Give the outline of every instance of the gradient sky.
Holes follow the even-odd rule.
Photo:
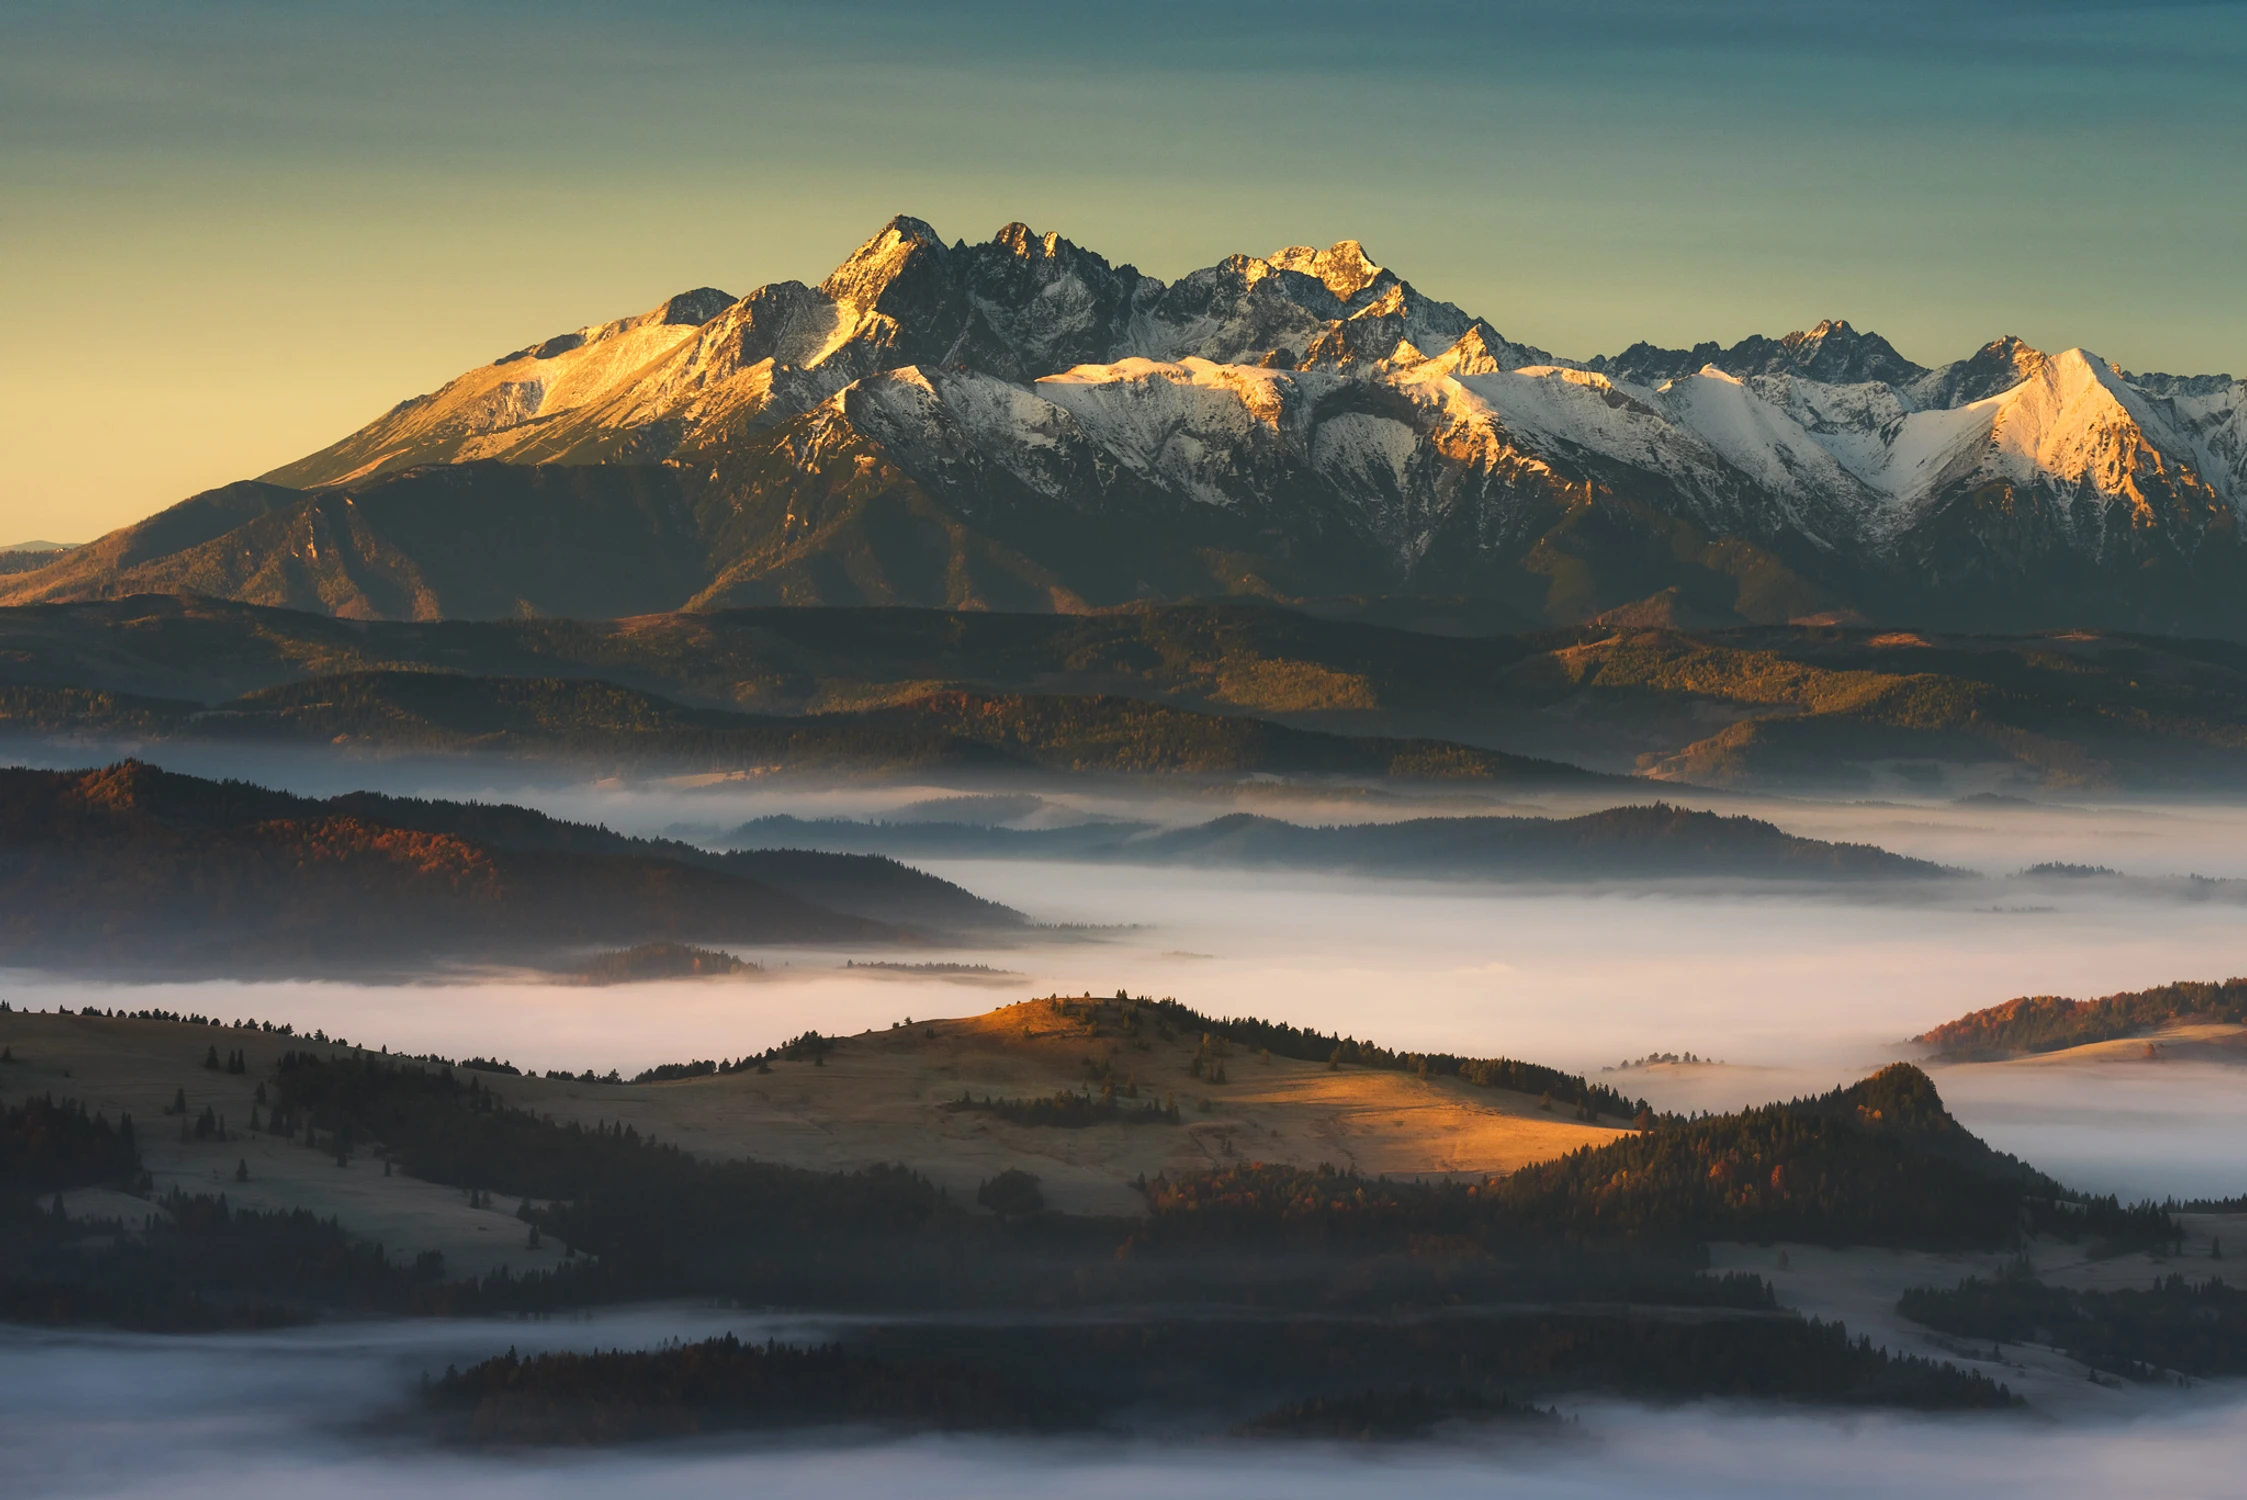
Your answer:
[[[1168,278],[1237,251],[1353,237],[1421,287],[1563,355],[1786,331],[1832,315],[1887,334],[1909,357],[1939,364],[2007,331],[2048,349],[2080,344],[2134,369],[2247,371],[2247,0],[2119,4],[2047,0],[1386,0],[1379,4],[964,0],[596,4],[391,0],[322,4],[0,0],[0,446],[0,540],[83,540],[210,486],[294,459],[469,366],[557,331],[641,310],[684,287],[816,278],[896,211],[974,240],[1017,218]]]

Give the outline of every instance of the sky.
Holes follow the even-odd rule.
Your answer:
[[[1563,356],[1781,332],[1841,316],[1934,365],[2010,332],[2048,350],[2080,345],[2133,369],[2247,372],[2247,0],[2094,4],[2070,0],[1296,0],[1292,1],[828,0],[816,5],[375,0],[318,6],[233,0],[0,0],[0,542],[85,540],[204,489],[293,460],[470,366],[557,332],[642,310],[683,288],[816,279],[894,213],[911,212],[953,238],[981,239],[1016,218],[1168,279],[1232,253],[1352,237],[1417,285]]]

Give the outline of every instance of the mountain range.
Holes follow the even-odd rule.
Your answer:
[[[738,297],[706,287],[512,351],[271,474],[203,494],[0,583],[0,603],[191,591],[360,618],[606,616],[755,604],[898,604],[1068,612],[1138,600],[1248,593],[1295,600],[1436,595],[1483,600],[1519,625],[1571,622],[1615,611],[1675,624],[1847,619],[1978,627],[2099,625],[2237,635],[2246,630],[2247,383],[2227,377],[2128,373],[2079,348],[2047,354],[2008,337],[1933,369],[1838,320],[1783,337],[1569,360],[1508,339],[1483,318],[1422,293],[1350,242],[1228,259],[1168,284],[1019,223],[973,246],[899,216],[815,286],[783,281]]]

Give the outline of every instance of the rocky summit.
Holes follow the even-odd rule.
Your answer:
[[[1169,284],[1020,223],[972,246],[899,216],[818,283],[685,291],[644,313],[544,338],[407,401],[329,447],[261,477],[205,493],[40,566],[0,575],[5,604],[186,591],[367,619],[622,614],[754,604],[884,604],[1046,611],[1239,593],[1310,602],[1406,596],[1473,601],[1481,618],[1523,627],[1588,619],[1693,624],[1827,620],[2013,629],[2096,625],[2247,637],[2247,381],[2126,372],[2079,348],[2047,354],[2008,337],[1932,369],[1842,321],[1779,337],[1570,360],[1510,340],[1480,316],[1422,293],[1351,241],[1227,259]]]

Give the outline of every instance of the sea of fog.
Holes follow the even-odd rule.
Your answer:
[[[218,983],[124,986],[0,973],[0,995],[19,1005],[152,1007],[275,1020],[402,1050],[504,1056],[527,1068],[622,1068],[755,1051],[810,1027],[831,1033],[973,1011],[1051,991],[1170,995],[1208,1012],[1271,1016],[1411,1047],[1521,1056],[1581,1069],[1669,1109],[1720,1109],[1832,1087],[1913,1050],[1908,1037],[1952,1016],[2025,992],[2084,995],[2247,971],[2247,905],[2087,889],[1947,882],[1940,891],[1723,886],[1539,887],[962,859],[926,867],[1051,926],[1013,943],[926,952],[759,951],[760,977],[597,988],[560,986],[518,973],[459,972],[413,984]],[[830,1322],[671,1306],[524,1322],[389,1322],[204,1339],[0,1328],[0,1492],[55,1497],[566,1500],[682,1490],[859,1500],[1006,1500],[1063,1493],[1088,1500],[1319,1500],[1405,1486],[1417,1495],[1768,1497],[1992,1494],[2230,1496],[2247,1443],[2247,1385],[2218,1383],[2153,1401],[2093,1387],[2058,1422],[2048,1417],[1929,1418],[1725,1404],[1562,1403],[1581,1423],[1558,1438],[1464,1431],[1410,1444],[1296,1445],[1125,1433],[1077,1441],[829,1433],[552,1455],[435,1449],[402,1420],[420,1375],[506,1349],[628,1347],[717,1332],[818,1340]],[[2247,1192],[2247,1070],[2211,1064],[1943,1068],[1937,1083],[1969,1127],[2078,1186],[2130,1196]],[[2137,873],[2247,876],[2247,810],[2222,806],[1912,806],[1766,801],[1722,803],[1812,836],[1861,840],[1996,876],[2048,859]],[[631,832],[709,836],[755,815],[876,817],[958,788],[773,783],[609,785],[492,777],[479,767],[311,761],[192,766],[321,794],[356,787],[516,801]],[[1143,796],[1044,788],[1043,820],[1136,815],[1176,825],[1243,808],[1313,822],[1486,811],[1570,813],[1582,804],[1259,788]],[[981,964],[1002,972],[969,980],[844,967],[867,957]],[[1600,1072],[1653,1051],[1717,1061]]]
[[[310,1500],[601,1500],[620,1495],[691,1493],[857,1500],[1022,1500],[1064,1494],[1079,1500],[1308,1500],[1400,1491],[1428,1497],[1708,1496],[1724,1500],[1998,1494],[2109,1500],[2124,1494],[2184,1500],[2237,1494],[2239,1454],[2247,1449],[2247,1386],[2217,1384],[2143,1403],[2118,1392],[2110,1407],[2060,1424],[2038,1417],[1922,1418],[1696,1402],[1653,1408],[1605,1401],[1561,1404],[1577,1422],[1555,1437],[1466,1431],[1403,1444],[1300,1444],[1123,1433],[1091,1440],[887,1436],[850,1430],[558,1454],[445,1450],[425,1442],[404,1419],[421,1375],[507,1349],[643,1347],[667,1337],[820,1338],[816,1323],[661,1307],[532,1322],[394,1322],[220,1337],[153,1337],[0,1329],[0,1442],[7,1494],[30,1500],[232,1500],[263,1494]]]
[[[605,1069],[755,1052],[809,1028],[836,1035],[909,1018],[959,1015],[1054,991],[1170,995],[1208,1013],[1274,1017],[1402,1047],[1518,1056],[1584,1070],[1667,1109],[1722,1109],[1829,1088],[1915,1051],[1908,1038],[1958,1014],[2026,993],[2090,994],[2247,972],[2247,903],[1991,880],[1844,889],[1712,883],[1555,887],[997,860],[920,860],[922,866],[1056,927],[1008,944],[901,953],[759,950],[759,978],[582,989],[515,974],[456,973],[446,982],[380,985],[292,982],[119,986],[0,973],[0,995],[21,1006],[147,1006],[280,1021],[398,1050],[495,1055],[529,1068]],[[1938,1074],[1946,1097],[1970,1127],[2080,1187],[2129,1195],[2231,1195],[2247,1190],[2247,1069],[2168,1062],[2060,1068],[1952,1068]],[[1874,842],[1994,876],[2048,860],[2103,864],[2134,874],[2247,875],[2247,808],[2222,805],[1875,805],[1773,800],[1737,805],[1801,834]],[[523,803],[633,833],[713,833],[757,815],[878,817],[956,787],[778,782],[591,784],[495,776],[489,764],[313,760],[234,765],[238,773],[312,793],[352,786]],[[1287,786],[1170,789],[1154,797],[1083,783],[1035,787],[1052,818],[1133,815],[1176,824],[1246,807],[1308,822],[1493,809],[1491,802],[1449,792],[1422,798]],[[866,957],[988,965],[1001,973],[972,981],[843,967]],[[1600,1072],[1649,1053],[1688,1053],[1724,1065]]]

